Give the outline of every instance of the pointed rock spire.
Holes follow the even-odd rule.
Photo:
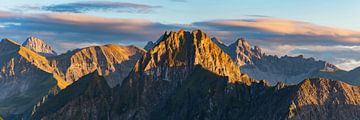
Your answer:
[[[246,64],[253,64],[253,59],[259,59],[264,55],[259,47],[255,46],[253,47],[255,48],[251,48],[251,46],[245,38],[239,38],[236,42],[232,44],[228,47],[229,51],[229,54],[238,66],[242,66]]]
[[[54,56],[58,54],[53,50],[51,46],[47,45],[44,41],[38,38],[34,37],[31,37],[27,38],[25,42],[22,45],[26,47],[39,54],[46,56]]]

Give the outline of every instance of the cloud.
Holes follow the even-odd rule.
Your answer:
[[[308,45],[310,46],[297,46],[292,48],[295,48],[291,50],[288,54],[296,55],[303,54],[308,57],[313,57],[318,59],[325,60],[345,70],[351,70],[357,67],[359,67],[360,63],[360,56],[357,54],[360,54],[360,46],[344,46],[340,45],[330,46],[314,46]]]
[[[35,14],[0,11],[0,37],[7,37],[22,42],[27,36],[35,36],[41,38],[51,45],[53,45],[58,52],[64,52],[70,49],[94,45],[101,45],[111,43],[126,45],[132,45],[143,46],[149,41],[156,41],[165,31],[176,30],[183,28],[188,30],[195,29],[202,29],[210,35],[221,39],[226,44],[230,44],[240,37],[244,37],[253,45],[261,46],[267,54],[286,55],[296,55],[303,54],[307,57],[313,57],[333,63],[341,68],[348,70],[360,65],[356,61],[360,61],[360,56],[357,57],[360,52],[359,32],[351,30],[327,27],[304,22],[267,18],[240,20],[224,20],[202,21],[184,25],[178,24],[165,24],[142,19],[129,19],[100,17],[78,13],[39,13]]]
[[[58,42],[62,42],[75,41],[79,43],[85,42],[90,43],[105,44],[110,43],[133,44],[140,45],[150,40],[155,40],[166,30],[173,30],[180,29],[179,27],[172,25],[168,25],[141,19],[131,19],[111,18],[107,18],[75,13],[49,13],[33,14],[25,13],[27,14],[18,13],[8,14],[8,12],[0,12],[0,23],[5,23],[9,22],[18,24],[19,25],[7,24],[0,28],[0,36],[10,37],[13,39],[24,39],[28,36],[36,36],[46,40],[54,40]],[[62,51],[66,51],[66,48],[58,48]]]
[[[42,7],[34,6],[24,6],[24,8],[31,9],[48,11],[55,12],[61,12],[80,13],[89,12],[93,11],[110,12],[117,12],[136,13],[148,13],[152,11],[157,8],[159,8],[162,6],[155,6],[143,4],[131,3],[121,2],[101,1],[87,1],[83,2],[75,2],[69,3],[57,4],[46,6],[40,6]]]
[[[341,62],[337,64],[336,65],[340,68],[342,68],[346,70],[351,70],[355,68],[355,67],[360,65],[360,60],[352,59],[348,59],[342,58],[344,59],[340,59]]]
[[[98,46],[102,44],[94,43],[84,43],[70,42],[62,42],[57,45],[59,45],[63,48],[68,50],[79,49],[77,48],[82,48],[90,46]]]
[[[179,2],[187,2],[187,0],[172,0],[170,1]]]
[[[317,25],[305,22],[295,21],[282,19],[268,18],[260,18],[258,19],[253,19],[231,20],[216,20],[201,22],[195,22],[194,25],[200,27],[215,30],[229,31],[230,32],[248,34],[246,35],[250,36],[255,39],[272,39],[272,41],[280,41],[285,44],[291,42],[297,44],[310,44],[308,43],[317,44],[360,44],[360,32],[351,30],[335,28]],[[283,40],[287,38],[291,38],[292,39]]]
[[[360,32],[352,30],[323,26],[305,22],[282,19],[278,19],[269,17],[256,17],[252,19],[224,20],[216,20],[197,22],[193,23],[193,26],[210,31],[215,35],[219,34],[223,42],[229,44],[239,37],[244,37],[252,44],[262,47],[267,54],[286,55],[297,55],[302,54],[308,57],[312,57],[330,62],[345,70],[349,70],[354,68],[360,66],[360,63],[355,61],[360,61],[360,57],[356,57],[360,52]]]

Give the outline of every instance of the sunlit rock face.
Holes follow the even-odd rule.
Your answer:
[[[290,105],[289,110],[288,118],[293,119],[299,120],[304,119],[337,119],[341,120],[352,119],[358,119],[360,116],[358,113],[360,112],[360,86],[353,86],[340,81],[333,81],[328,79],[322,78],[317,78],[315,79],[310,79],[302,81],[300,84],[296,86],[296,90],[295,95]]]
[[[251,84],[250,79],[246,79],[247,75],[242,75],[237,65],[232,60],[228,54],[221,49],[214,43],[212,41],[207,34],[199,30],[195,30],[191,32],[181,30],[178,32],[166,32],[156,44],[157,45],[152,48],[137,62],[133,70],[123,84],[115,89],[115,93],[119,93],[115,100],[115,105],[119,108],[125,108],[122,110],[114,109],[116,111],[125,113],[119,114],[114,114],[121,119],[127,119],[128,116],[134,116],[145,117],[149,115],[152,110],[158,105],[163,103],[171,94],[175,92],[175,89],[182,86],[184,81],[188,80],[192,73],[196,72],[195,68],[198,66],[219,76],[226,78],[226,83],[234,83],[239,82],[245,84]]]
[[[145,50],[138,48],[134,46],[123,46],[112,44],[102,46],[96,46],[88,47],[71,51],[61,55],[51,58],[50,57],[51,64],[55,69],[55,73],[68,82],[71,83],[77,80],[81,77],[85,75],[93,72],[96,70],[100,73],[98,74],[105,76],[110,86],[113,87],[121,83],[124,78],[129,74],[136,62],[145,52]]]
[[[166,80],[170,81],[174,79],[178,79],[182,76],[184,77],[191,73],[195,65],[199,65],[206,69],[215,73],[222,76],[226,76],[229,78],[229,82],[241,81],[241,75],[240,71],[231,59],[229,55],[227,54],[215,44],[212,41],[205,33],[199,30],[195,30],[191,32],[181,30],[178,32],[167,32],[162,36],[162,40],[160,41],[135,65],[134,70],[135,73],[140,73],[148,77],[153,80]],[[247,80],[242,82],[248,82]]]
[[[27,38],[25,42],[22,45],[39,54],[47,57],[52,56],[56,56],[57,54],[52,48],[52,47],[48,45],[42,40],[38,38],[34,37],[30,37],[28,38]]]
[[[8,114],[21,114],[26,111],[30,110],[34,104],[44,96],[50,93],[53,89],[63,88],[67,85],[63,80],[59,79],[52,75],[53,70],[49,64],[46,58],[36,53],[31,50],[16,43],[8,39],[3,39],[0,43],[0,83],[0,114],[4,116]]]
[[[206,34],[198,30],[190,32],[181,30],[178,32],[166,32],[156,44],[154,47],[150,48],[148,52],[139,59],[128,76],[122,83],[111,89],[105,82],[104,77],[101,76],[102,72],[95,71],[76,80],[72,84],[56,95],[50,96],[42,101],[33,109],[31,119],[89,119],[130,120],[138,119],[141,120],[160,120],[188,119],[193,120],[216,119],[236,120],[241,119],[261,120],[265,119],[272,120],[301,119],[355,119],[359,118],[360,92],[360,88],[339,81],[335,81],[323,78],[306,79],[296,85],[287,85],[282,82],[277,83],[275,86],[270,86],[270,83],[265,80],[258,81],[252,79],[248,76],[240,73],[238,66],[229,55],[208,38]],[[304,59],[301,55],[297,59]],[[252,59],[254,64],[258,63]],[[263,55],[260,59],[264,59]]]

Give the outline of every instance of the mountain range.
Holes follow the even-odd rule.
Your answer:
[[[243,38],[238,39],[233,43],[227,46],[220,41],[217,37],[212,38],[213,42],[217,44],[221,48],[230,55],[233,60],[240,68],[242,72],[248,74],[251,78],[259,80],[265,80],[269,81],[271,85],[275,85],[279,82],[283,82],[287,84],[298,84],[303,80],[309,78],[317,78],[319,77],[337,80],[341,80],[350,84],[355,85],[360,85],[360,79],[356,76],[360,73],[359,68],[349,71],[342,70],[334,65],[325,61],[319,60],[312,58],[306,58],[302,55],[296,56],[289,56],[287,55],[279,57],[275,55],[268,55],[262,51],[261,47],[255,46],[251,46],[248,41]]]
[[[16,43],[8,39],[3,39],[0,43],[0,89],[0,115],[5,119],[56,120],[88,119],[138,120],[181,119],[253,119],[257,120],[266,119],[274,120],[287,119],[360,119],[360,93],[358,69],[350,71],[344,71],[329,63],[311,58],[267,55],[257,46],[252,47],[243,37],[228,45],[224,45],[218,38],[212,38],[201,30],[186,31],[181,30],[177,32],[166,32],[155,42],[150,42],[143,48],[111,44],[102,46],[94,46],[77,49],[59,55],[48,45],[40,39],[33,37],[28,38],[22,45]]]

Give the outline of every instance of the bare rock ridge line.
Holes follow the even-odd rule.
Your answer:
[[[9,39],[2,39],[0,43],[0,69],[1,67],[0,76],[0,114],[2,115],[10,113],[13,114],[21,114],[29,110],[39,100],[44,96],[61,87],[65,87],[67,84],[63,83],[62,79],[55,78],[52,73],[52,69],[49,64],[46,58],[38,54],[27,48],[20,45]]]
[[[52,47],[48,45],[42,40],[38,38],[34,37],[31,37],[27,38],[25,42],[22,45],[41,55],[46,56],[56,56],[57,54],[53,49]]]
[[[260,80],[265,79],[269,81],[271,85],[275,85],[278,82],[282,81],[288,84],[295,84],[299,83],[304,79],[314,77],[324,77],[334,79],[343,80],[348,77],[338,77],[337,73],[341,73],[344,71],[331,64],[320,60],[316,60],[313,58],[304,58],[303,55],[292,57],[287,55],[280,57],[272,55],[267,55],[263,52],[261,48],[257,46],[251,46],[248,41],[243,38],[238,39],[233,43],[228,46],[222,44],[218,38],[211,38],[214,42],[230,55],[233,60],[240,68],[243,73],[248,74],[252,78]],[[347,79],[344,81],[352,81]],[[353,84],[355,82],[348,82]]]
[[[52,48],[39,39],[32,37],[30,37],[25,43],[30,46],[25,47],[9,39],[3,39],[0,43],[0,69],[0,85],[1,89],[0,104],[0,114],[8,118],[12,116],[22,117],[27,115],[33,106],[40,100],[46,98],[57,91],[65,88],[70,84],[79,78],[92,72],[96,71],[107,78],[105,83],[109,84],[112,87],[121,83],[131,70],[137,59],[145,53],[145,50],[132,46],[123,46],[111,44],[103,46],[95,46],[77,50],[57,56],[42,56],[38,50],[29,48],[38,48],[38,44],[44,48]]]
[[[134,46],[124,46],[112,44],[101,46],[93,46],[80,49],[73,51],[51,58],[51,63],[52,67],[56,68],[55,73],[66,80],[67,82],[71,83],[77,80],[83,76],[92,72],[97,71],[102,75],[106,77],[109,84],[112,88],[118,84],[121,84],[122,81],[128,74],[131,71],[132,67],[136,62],[145,52],[145,50],[138,48]]]
[[[360,87],[350,85],[346,83],[323,78],[318,78],[306,79],[295,85],[287,85],[282,82],[277,83],[275,86],[270,86],[266,80],[257,81],[250,78],[246,74],[241,74],[238,67],[228,54],[218,47],[204,32],[197,30],[190,32],[182,30],[176,32],[166,32],[156,44],[145,54],[137,61],[129,75],[124,79],[123,83],[111,88],[103,82],[105,78],[96,71],[80,78],[72,84],[37,107],[33,112],[31,119],[74,119],[80,117],[86,119],[114,119],[131,120],[136,119],[149,120],[198,119],[227,119],[231,120],[244,119],[262,120],[263,119],[275,120],[298,119],[325,119],[327,118],[343,120],[360,118],[360,94]],[[223,66],[228,68],[223,70]],[[220,66],[217,62],[221,62]],[[76,111],[74,115],[72,111]]]
[[[239,70],[236,66],[231,60],[230,56],[227,54],[215,44],[211,40],[208,35],[203,32],[199,30],[195,30],[191,32],[181,30],[177,32],[167,32],[162,36],[160,41],[156,43],[157,45],[150,50],[135,66],[135,72],[141,71],[145,73],[151,75],[162,74],[164,75],[156,75],[159,77],[165,77],[166,80],[170,73],[166,73],[169,71],[162,71],[159,67],[164,69],[180,67],[189,70],[193,69],[195,65],[200,65],[205,68],[213,72],[223,76],[228,76],[230,81],[229,82],[241,81],[241,74]],[[249,82],[248,80],[243,82]]]
[[[77,81],[76,81],[67,88],[62,91],[58,94],[54,96],[50,97],[42,103],[37,105],[33,110],[31,119],[75,119],[79,118],[84,119],[104,119],[108,117],[109,111],[111,107],[111,90],[104,77],[100,75],[98,75],[99,71],[94,71],[94,72],[86,75],[81,78]],[[62,109],[55,109],[60,108]],[[62,114],[55,114],[60,113]]]

